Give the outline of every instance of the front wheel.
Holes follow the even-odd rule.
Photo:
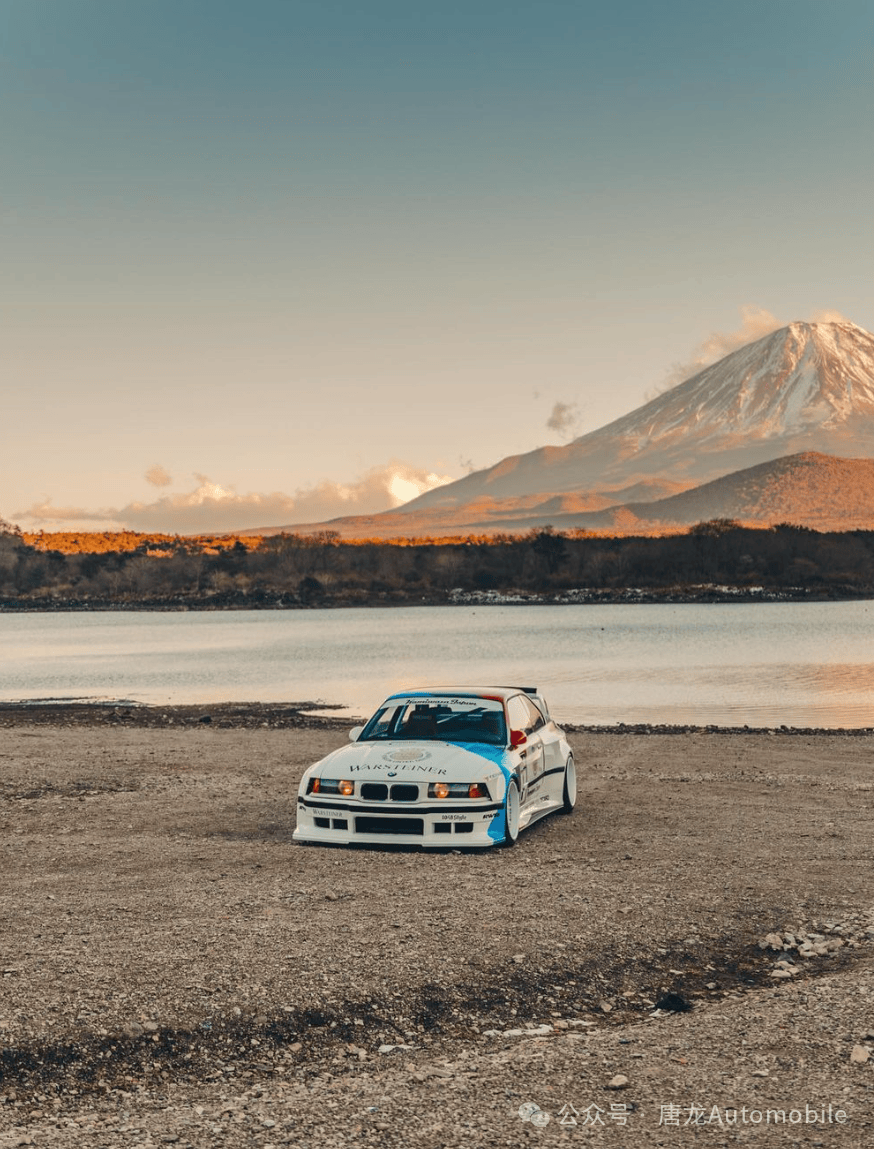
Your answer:
[[[561,812],[565,814],[571,813],[576,803],[577,787],[575,766],[573,757],[569,756],[565,769]]]
[[[519,835],[520,801],[519,789],[515,779],[509,779],[504,804],[505,826],[505,834],[501,844],[504,848],[509,848],[515,845]]]

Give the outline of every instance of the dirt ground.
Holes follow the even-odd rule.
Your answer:
[[[523,834],[514,850],[426,854],[402,849],[306,848],[292,843],[296,787],[304,768],[345,740],[345,725],[304,716],[293,705],[202,710],[0,709],[0,1149],[15,1146],[325,1146],[469,1147],[594,1144],[620,1147],[743,1144],[860,1147],[874,1144],[874,735],[786,732],[573,732],[580,798],[572,817],[554,816]]]

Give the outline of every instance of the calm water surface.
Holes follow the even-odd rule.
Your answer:
[[[536,684],[544,690],[556,717],[569,722],[599,724],[647,722],[733,725],[874,726],[874,603],[443,607],[244,612],[0,614],[0,701],[76,699],[205,704],[223,701],[318,701],[345,706],[351,714],[366,715],[393,688],[408,685],[469,683]]]

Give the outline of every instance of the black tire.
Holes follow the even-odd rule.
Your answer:
[[[515,778],[511,778],[508,783],[504,802],[505,834],[500,846],[511,849],[517,842],[519,833],[520,799],[518,784]]]

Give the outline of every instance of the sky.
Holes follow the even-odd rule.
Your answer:
[[[867,0],[738,0],[723,5],[692,0],[288,0],[0,0],[0,279],[3,407],[0,416],[0,518],[29,530],[126,528],[186,534],[310,522],[393,507],[433,485],[550,443],[560,444],[625,414],[708,359],[793,320],[841,316],[874,330],[872,187],[874,183],[874,6]]]

